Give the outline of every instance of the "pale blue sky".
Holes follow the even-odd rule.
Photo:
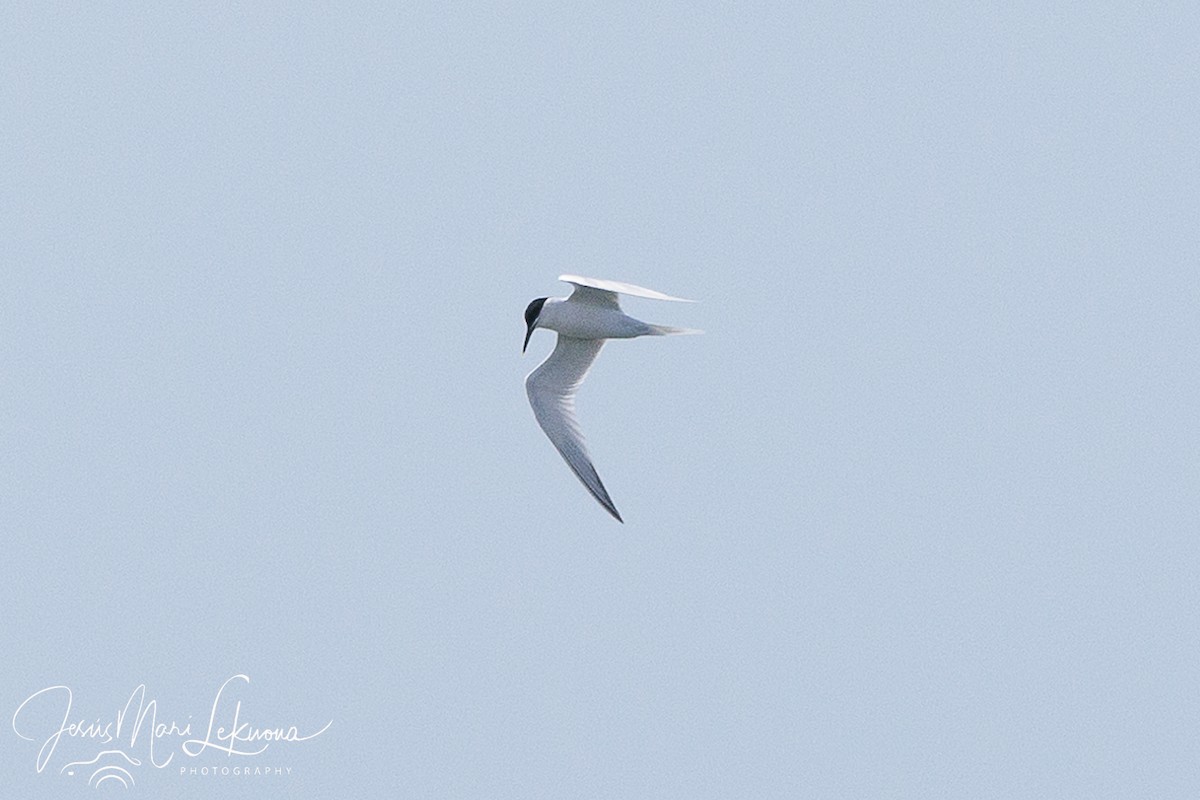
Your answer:
[[[1200,234],[1200,24],[1191,5],[922,4],[910,7],[776,4],[469,4],[74,6],[33,4],[0,9],[0,529],[4,530],[0,767],[12,797],[86,797],[94,790],[56,770],[97,743],[65,739],[44,773],[9,722],[22,700],[45,686],[69,684],[80,719],[110,718],[141,683],[166,717],[203,719],[222,680],[245,672],[244,715],[328,732],[245,762],[291,766],[288,778],[200,780],[146,767],[129,797],[729,797],[1194,798],[1200,790],[1199,550]],[[627,281],[702,301],[694,306],[627,300],[635,317],[706,330],[705,336],[618,342],[605,349],[578,400],[596,464],[628,524],[619,526],[588,497],[535,426],[521,383],[554,341],[540,332],[522,357],[523,310],[531,298],[565,292],[563,271]],[[186,764],[230,764],[212,753]]]

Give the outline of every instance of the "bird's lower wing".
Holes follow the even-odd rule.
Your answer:
[[[547,359],[526,378],[526,388],[531,407],[540,426],[568,465],[596,500],[618,521],[623,521],[603,484],[590,459],[575,412],[574,401],[575,394],[603,345],[603,339],[577,339],[559,334],[555,349]]]

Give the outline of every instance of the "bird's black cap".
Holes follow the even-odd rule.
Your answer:
[[[525,319],[527,326],[527,330],[522,350],[524,352],[537,320],[547,299],[546,297],[535,299],[529,303],[525,312]]]

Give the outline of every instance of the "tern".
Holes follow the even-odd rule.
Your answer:
[[[538,423],[573,472],[597,501],[619,522],[624,523],[592,463],[575,413],[575,395],[606,340],[653,336],[702,333],[697,330],[645,323],[623,313],[618,303],[618,294],[668,301],[693,302],[630,284],[571,275],[560,275],[559,280],[575,286],[568,298],[538,298],[530,302],[525,312],[527,329],[522,352],[526,349],[533,331],[542,328],[557,332],[557,343],[551,354],[527,376],[525,383],[528,398]]]

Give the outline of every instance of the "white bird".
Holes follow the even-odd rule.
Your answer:
[[[597,501],[619,522],[623,521],[590,460],[575,413],[574,397],[606,339],[698,333],[702,331],[646,323],[626,315],[620,309],[617,295],[622,294],[660,300],[693,302],[634,285],[571,275],[561,275],[558,279],[575,287],[569,298],[537,298],[530,303],[525,312],[527,327],[523,353],[535,328],[544,328],[558,332],[556,347],[546,360],[528,375],[525,382],[528,398],[538,423],[575,474]]]

